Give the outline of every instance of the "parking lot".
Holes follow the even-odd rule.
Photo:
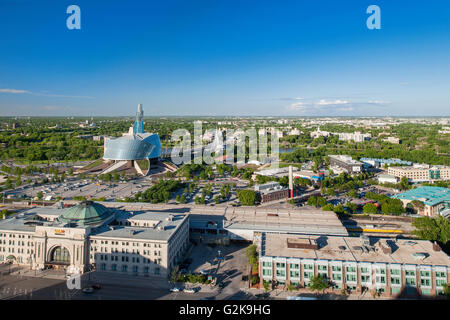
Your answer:
[[[201,273],[211,275],[217,278],[216,289],[218,290],[215,299],[224,299],[237,295],[241,289],[247,288],[247,282],[243,280],[243,276],[246,276],[248,270],[247,259],[245,255],[245,251],[249,244],[230,244],[229,246],[209,245],[200,243],[194,247],[187,258],[192,261],[187,267],[185,272],[190,273]]]
[[[145,178],[140,178],[132,181],[122,182],[101,183],[93,182],[86,180],[81,180],[69,181],[62,183],[47,184],[42,186],[26,186],[7,193],[17,198],[23,195],[35,198],[38,192],[43,192],[43,199],[49,199],[46,197],[51,197],[52,200],[58,197],[69,200],[76,196],[80,196],[96,198],[101,198],[103,197],[108,200],[133,196],[137,192],[145,190],[152,185],[151,184],[150,180]]]

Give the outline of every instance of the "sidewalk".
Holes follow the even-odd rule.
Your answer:
[[[275,289],[267,291],[270,299],[281,300],[286,300],[288,296],[292,296],[313,297],[318,299],[316,300],[389,300],[392,298],[386,297],[379,297],[373,298],[373,296],[369,294],[362,295],[353,293],[345,296],[338,293],[332,293],[318,294],[313,292],[309,290],[294,290],[296,291],[280,290]],[[248,289],[241,289],[255,296],[259,294],[262,294],[266,293],[264,289],[256,289],[252,288]]]

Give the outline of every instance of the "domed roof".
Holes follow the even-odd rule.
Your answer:
[[[65,211],[59,218],[58,216],[58,221],[68,223],[70,222],[71,225],[75,224],[79,226],[83,226],[94,225],[99,224],[110,217],[114,213],[104,206],[98,203],[91,201],[84,201],[79,204],[65,210]]]

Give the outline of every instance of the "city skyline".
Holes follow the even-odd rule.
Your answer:
[[[273,2],[243,3],[237,1],[217,2],[198,1],[187,3],[176,1],[160,3],[136,3],[127,7],[123,1],[112,3],[93,3],[82,1],[75,2],[81,9],[81,30],[68,30],[66,25],[68,1],[56,4],[49,1],[37,3],[19,2],[2,3],[0,13],[0,27],[4,32],[0,53],[0,116],[132,116],[127,110],[140,102],[146,107],[146,116],[280,116],[284,117],[363,116],[449,116],[450,97],[447,92],[450,81],[449,4],[442,1],[424,7],[422,2],[392,3],[388,1],[339,3],[328,1],[318,4],[290,1],[279,4]],[[376,3],[381,9],[381,30],[370,30],[366,27],[367,7]]]

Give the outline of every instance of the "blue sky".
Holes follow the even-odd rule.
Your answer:
[[[145,115],[318,116],[450,116],[450,1],[423,1],[375,0],[367,1],[268,1],[246,0],[124,1],[70,0],[45,1],[0,0],[0,115],[56,115],[111,116],[134,115],[138,103],[143,103]],[[381,9],[381,30],[369,30],[366,26],[366,7],[376,3]],[[81,30],[67,30],[67,6],[75,4],[81,8]]]

